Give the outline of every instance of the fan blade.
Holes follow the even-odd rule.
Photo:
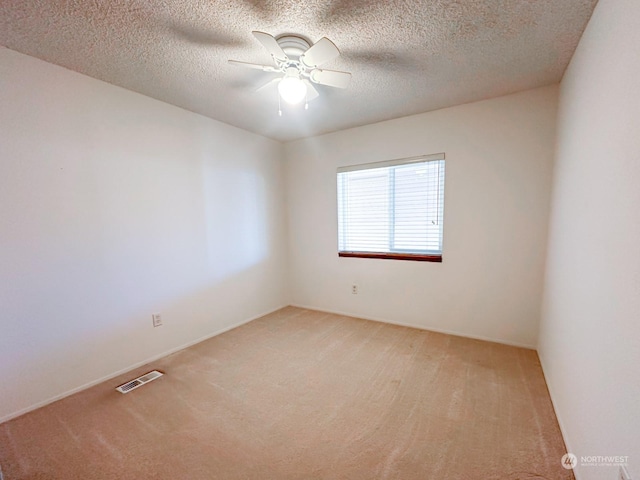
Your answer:
[[[271,66],[262,65],[245,62],[233,60],[228,60],[228,63],[239,66],[247,67],[249,68],[261,70],[267,72],[278,72],[279,70]]]
[[[279,77],[273,79],[267,83],[263,85],[256,90],[256,92],[259,92],[269,88],[270,87],[278,83],[283,79]]]
[[[304,80],[304,82],[307,88],[307,94],[306,98],[308,102],[309,101],[313,100],[319,96],[318,92],[309,80]]]
[[[311,68],[316,67],[329,61],[339,56],[341,54],[335,44],[325,37],[323,37],[306,51],[303,55],[300,56],[300,60],[306,67]]]
[[[256,31],[252,31],[254,36],[267,50],[275,59],[282,61],[286,61],[288,58],[285,53],[272,35],[262,32]]]
[[[340,88],[345,88],[349,85],[351,77],[350,73],[345,72],[328,70],[314,69],[310,74],[310,79],[313,83]]]

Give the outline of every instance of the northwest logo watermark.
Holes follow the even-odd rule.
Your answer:
[[[626,466],[628,463],[628,456],[614,455],[598,455],[580,456],[579,458],[575,455],[571,453],[567,453],[561,457],[561,464],[563,468],[570,470],[575,468],[579,465],[582,467],[599,467],[622,466]]]
[[[561,463],[562,467],[569,470],[575,468],[577,465],[577,458],[574,454],[568,453],[566,453],[561,459]]]

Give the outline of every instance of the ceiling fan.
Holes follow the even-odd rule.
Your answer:
[[[345,72],[317,68],[321,65],[339,56],[340,52],[333,42],[324,37],[312,45],[304,38],[294,35],[284,35],[276,38],[266,32],[252,31],[253,35],[269,52],[276,66],[254,64],[233,60],[228,61],[232,64],[282,75],[257,90],[260,90],[274,84],[278,85],[279,98],[292,105],[298,104],[305,99],[305,108],[309,107],[308,102],[320,96],[313,84],[323,85],[340,88],[347,88],[352,74]]]

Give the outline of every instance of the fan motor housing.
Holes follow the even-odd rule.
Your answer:
[[[289,58],[294,57],[299,57],[311,47],[311,43],[303,37],[296,35],[291,35],[288,34],[279,36],[276,40],[278,44],[283,50]]]

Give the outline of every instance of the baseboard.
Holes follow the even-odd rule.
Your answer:
[[[427,327],[420,325],[395,321],[386,319],[367,316],[363,316],[359,314],[332,310],[310,306],[295,304],[291,304],[291,306],[311,310],[358,318],[378,322],[401,326],[450,335],[495,343],[523,348],[531,350],[536,350],[536,347],[531,345],[515,342],[513,342],[474,335],[470,335],[450,330]]]
[[[555,400],[554,399],[554,395],[549,382],[547,378],[545,366],[543,359],[538,351],[538,356],[545,381],[554,412],[558,423],[565,447],[567,453],[572,453],[573,451],[568,441],[567,432]],[[576,480],[580,480],[579,469],[574,469],[573,473]]]
[[[279,310],[288,305],[284,305],[223,328],[214,332],[146,359],[70,390],[7,415],[0,418],[0,424],[35,410],[82,391],[164,357],[231,330]],[[386,319],[359,315],[361,314],[325,309],[311,306],[296,304],[290,304],[294,307],[347,316],[384,323],[457,336],[467,338],[486,341],[535,350],[535,346],[493,339],[481,336],[469,335],[443,329],[429,328],[419,325],[394,321]],[[565,432],[556,408],[556,414],[565,443],[568,447]],[[550,395],[553,404],[553,397],[550,390]]]
[[[146,359],[90,382],[82,385],[30,406],[12,413],[0,418],[0,424],[30,412],[87,389],[147,364],[158,360],[162,358],[229,331],[251,322],[257,319],[286,307],[288,305],[283,305],[279,307],[244,320],[218,330],[192,341]]]

